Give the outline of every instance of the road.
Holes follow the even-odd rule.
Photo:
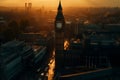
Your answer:
[[[55,51],[53,51],[53,54],[48,65],[49,65],[48,76],[48,80],[53,80],[54,74],[55,62]]]

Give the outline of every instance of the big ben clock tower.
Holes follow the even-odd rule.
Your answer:
[[[55,20],[55,65],[57,70],[61,68],[63,68],[63,63],[64,65],[63,61],[64,63],[64,34],[65,20],[62,12],[62,8],[61,1],[59,1],[59,4],[57,14]]]

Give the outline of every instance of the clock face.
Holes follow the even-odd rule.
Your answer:
[[[56,27],[59,29],[63,28],[62,27],[62,23],[56,23]]]

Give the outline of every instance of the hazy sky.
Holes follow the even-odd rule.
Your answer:
[[[84,6],[116,6],[120,5],[120,0],[61,0],[62,2],[62,4],[65,8],[66,6],[69,7]],[[24,6],[24,3],[27,2],[32,2],[33,3],[33,7],[34,5],[35,7],[38,6],[43,6],[43,5],[47,7],[56,7],[58,4],[59,0],[0,0],[0,6],[17,6],[15,7],[20,6]]]

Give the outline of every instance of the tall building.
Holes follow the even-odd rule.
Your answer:
[[[28,3],[28,11],[31,12],[32,7],[32,3]]]
[[[26,2],[25,4],[25,13],[29,12],[28,11],[28,6]]]
[[[28,13],[30,12],[32,7],[32,3],[25,3],[25,12]]]
[[[25,3],[25,11],[27,8],[27,3]]]
[[[55,49],[56,57],[55,55],[56,61],[56,68],[57,70],[61,68],[62,67],[63,67],[64,53],[63,54],[64,50],[64,32],[65,24],[65,20],[63,15],[61,1],[59,1],[58,11],[55,19],[55,47],[56,51]]]
[[[31,10],[32,7],[32,3],[28,3],[28,6]]]

